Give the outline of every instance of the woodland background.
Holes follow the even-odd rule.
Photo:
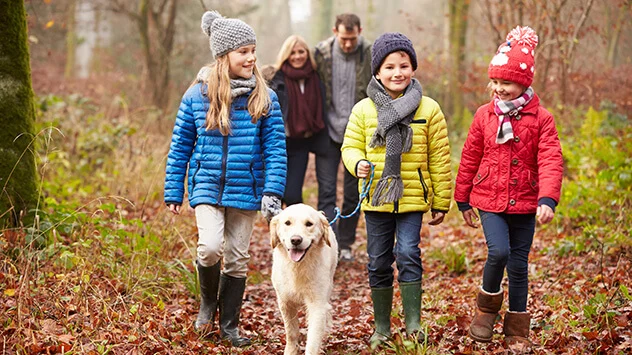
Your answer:
[[[108,0],[25,0],[28,50],[17,54],[30,61],[31,110],[32,130],[0,141],[3,154],[28,136],[28,142],[16,152],[19,159],[2,158],[0,177],[3,198],[22,188],[35,197],[25,202],[26,212],[19,215],[19,206],[0,200],[0,348],[3,354],[154,354],[280,354],[285,336],[270,280],[271,255],[267,224],[259,218],[252,241],[250,271],[241,325],[255,341],[249,349],[231,349],[217,340],[217,334],[201,336],[192,330],[199,295],[193,263],[196,237],[193,212],[174,218],[162,203],[164,165],[179,99],[201,66],[211,60],[207,37],[200,32],[200,18],[205,9],[216,9],[225,16],[241,18],[253,26],[257,34],[258,65],[272,64],[283,40],[293,32],[303,35],[311,45],[331,35],[335,14],[354,11],[362,19],[363,35],[372,42],[383,31],[401,31],[413,40],[420,62],[417,74],[427,95],[438,100],[449,122],[454,172],[458,169],[460,151],[475,109],[487,100],[487,65],[505,34],[518,24],[532,26],[539,36],[534,87],[546,108],[553,112],[563,145],[565,172],[562,199],[552,224],[538,227],[531,256],[529,308],[533,315],[531,336],[536,354],[626,354],[632,352],[632,248],[630,212],[632,205],[632,22],[632,2],[628,0],[365,0]],[[475,344],[466,335],[487,250],[480,230],[466,228],[454,206],[443,225],[422,230],[421,241],[425,269],[422,319],[431,338],[427,344],[416,345],[398,338],[384,352],[394,354],[497,354],[505,352],[499,327],[492,344]],[[327,354],[367,354],[372,320],[366,265],[364,224],[360,222],[354,262],[341,264],[336,275],[333,328],[325,346]],[[316,183],[311,169],[306,178],[304,201],[316,206]],[[13,169],[29,159],[35,164],[29,179],[17,178]],[[2,105],[4,131],[23,116],[8,115],[9,109]],[[396,329],[403,329],[400,309],[395,307],[393,314]],[[0,76],[0,95],[4,95],[9,82],[4,74]],[[0,53],[0,73],[5,73],[7,53]],[[13,19],[16,13],[0,13],[3,19]],[[0,3],[0,12],[9,7],[9,0]]]

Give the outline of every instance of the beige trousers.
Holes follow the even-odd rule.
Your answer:
[[[250,256],[248,250],[257,211],[251,211],[232,208],[217,207],[209,205],[197,205],[195,210],[198,232],[197,255],[198,262],[203,266],[208,267],[214,265],[223,257],[223,274],[236,278],[246,278]]]

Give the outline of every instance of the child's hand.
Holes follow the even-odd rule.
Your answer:
[[[168,207],[171,212],[176,215],[179,215],[180,213],[180,205],[173,204],[169,204]]]
[[[356,168],[357,176],[359,178],[364,178],[368,177],[369,174],[371,169],[371,165],[369,161],[365,160],[360,160],[362,161],[359,161]]]
[[[432,214],[433,219],[428,222],[429,225],[437,225],[442,223],[444,219],[446,213],[438,211],[433,211]]]
[[[539,223],[544,224],[548,223],[553,219],[554,215],[554,213],[552,209],[547,205],[544,204],[537,207],[537,211],[536,213],[537,219]]]
[[[478,228],[479,225],[476,221],[480,220],[473,208],[471,208],[467,210],[462,212],[463,218],[468,226],[472,227],[473,228]]]

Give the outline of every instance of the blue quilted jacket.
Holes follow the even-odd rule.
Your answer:
[[[259,210],[263,193],[283,196],[285,187],[287,162],[284,126],[282,115],[276,94],[269,89],[272,105],[269,115],[258,120],[256,124],[252,123],[247,107],[248,94],[242,95],[233,99],[230,115],[233,130],[228,136],[224,136],[217,130],[206,130],[206,116],[209,100],[205,94],[206,84],[198,83],[187,90],[182,99],[176,119],[166,166],[166,174],[164,192],[165,203],[181,205],[183,200],[185,175],[187,180],[189,203],[192,207],[204,204],[248,210]]]

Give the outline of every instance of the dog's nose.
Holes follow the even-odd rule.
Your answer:
[[[300,245],[302,241],[302,237],[298,236],[295,236],[291,237],[291,244],[295,246]]]

